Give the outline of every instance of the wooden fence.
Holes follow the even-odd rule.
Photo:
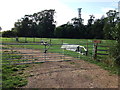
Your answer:
[[[94,43],[93,54],[93,58],[96,59],[97,59],[97,56],[100,55],[109,55],[108,50],[109,50],[110,46],[100,45],[98,43]],[[107,46],[108,49],[98,49],[101,48],[106,48]],[[99,54],[99,52],[100,52],[100,53]]]

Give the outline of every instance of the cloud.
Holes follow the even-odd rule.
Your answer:
[[[65,4],[63,3],[59,0],[2,0],[1,3],[0,9],[1,13],[0,18],[0,25],[2,28],[2,30],[9,30],[14,27],[14,23],[19,19],[25,15],[28,14],[32,14],[38,12],[42,11],[40,10],[50,9],[54,9],[56,10],[55,19],[57,21],[57,25],[60,25],[67,22],[68,21],[72,18],[76,16],[77,14],[77,12],[76,12],[69,7]]]
[[[0,8],[1,13],[0,14],[0,26],[1,26],[3,30],[9,30],[14,27],[14,24],[15,22],[26,14],[32,14],[38,12],[42,11],[40,10],[50,9],[54,9],[56,10],[55,19],[57,22],[57,26],[61,25],[62,24],[66,23],[72,19],[72,18],[77,17],[78,17],[77,7],[75,11],[73,8],[67,5],[69,4],[64,2],[89,2],[94,1],[92,2],[97,2],[99,1],[97,0],[83,0],[85,1],[81,0],[1,0],[0,3],[1,3]],[[82,12],[82,18],[85,19],[84,22],[87,23],[88,18],[89,20],[89,15],[91,15],[91,13],[86,13]],[[112,8],[102,8],[101,11],[105,13],[110,9]],[[101,14],[94,14],[96,18],[102,16]],[[104,1],[102,0],[100,0],[99,2]],[[108,0],[103,0],[106,1],[108,1]],[[109,0],[110,1],[111,1],[113,0]]]
[[[55,14],[56,17],[55,18],[57,22],[57,26],[61,25],[62,24],[66,23],[72,19],[72,18],[77,17],[77,10],[75,11],[68,7],[62,4],[63,5],[61,5],[58,7],[56,7],[56,16]]]

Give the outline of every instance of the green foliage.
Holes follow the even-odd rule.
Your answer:
[[[11,30],[2,32],[2,37],[15,37],[16,35],[17,34],[13,31],[9,31]]]
[[[64,33],[63,32],[63,28],[61,27],[57,27],[55,30],[54,35],[58,38],[59,38],[63,37]]]
[[[49,10],[44,10],[40,12],[36,13],[35,13],[32,15],[26,15],[22,18],[16,22],[15,21],[15,26],[14,28],[17,32],[18,36],[23,37],[53,37],[54,33],[55,25],[54,16],[55,10],[51,9]]]
[[[26,65],[25,67],[21,67],[20,65],[20,67],[13,65],[3,65],[2,68],[2,87],[5,88],[12,88],[19,87],[23,86],[27,84],[27,80],[22,76],[21,77],[20,73],[16,73],[19,71],[24,69],[22,68],[26,68]]]
[[[113,56],[115,63],[115,65],[120,66],[120,43],[116,43],[118,44],[114,44],[114,46],[110,48],[110,54],[112,58]]]
[[[55,24],[54,17],[55,10],[51,9],[49,10],[44,10],[40,12],[35,13],[31,15],[26,15],[22,18],[17,21],[11,31],[3,32],[3,36],[9,37],[13,36],[26,37],[38,37],[45,38],[43,37],[49,38],[53,37],[58,38],[79,38],[98,39],[105,39],[103,38],[110,39],[115,39],[117,38],[119,34],[117,34],[117,30],[120,30],[116,28],[120,27],[119,26],[119,24],[115,24],[119,22],[119,17],[118,19],[117,14],[119,13],[114,10],[110,10],[106,13],[107,15],[107,17],[106,18],[102,17],[99,19],[94,20],[94,15],[90,15],[90,18],[88,19],[88,23],[87,25],[83,25],[83,19],[81,18],[75,18],[71,19],[71,22],[73,23],[67,23],[57,27],[58,28],[55,28]]]
[[[97,39],[101,39],[104,38],[103,28],[104,26],[104,19],[97,19],[92,26],[92,30],[91,31],[93,32],[91,32],[93,36],[93,38]],[[99,33],[98,34],[98,32],[99,32]]]
[[[85,37],[84,30],[85,29],[84,25],[80,24],[79,26],[75,26],[71,24],[65,24],[63,25],[62,25],[56,28],[55,33],[55,37],[60,38],[84,38]]]
[[[93,47],[93,43],[94,39],[59,39],[51,38],[51,40],[52,44],[53,44],[48,51],[48,52],[55,53],[59,53],[69,56],[71,56],[79,60],[85,60],[95,64],[97,64],[103,68],[104,68],[111,71],[112,69],[112,72],[117,73],[118,73],[117,71],[117,67],[113,67],[115,66],[113,65],[115,60],[112,60],[113,58],[107,56],[99,55],[98,54],[97,60],[93,60],[92,55]],[[88,44],[88,56],[82,55],[78,53],[71,51],[61,49],[61,45],[57,45],[59,44],[63,44],[61,43],[76,44],[81,45],[87,47],[87,42]],[[34,45],[35,44],[37,44],[32,42],[33,41],[33,38],[29,38],[27,39],[28,43],[26,44],[33,44],[33,45],[9,45],[15,47],[28,48],[42,50],[44,50],[44,45]],[[115,46],[116,41],[114,40],[102,40],[101,39],[102,43],[98,45],[109,46],[110,46],[114,44]],[[43,40],[49,42],[50,40],[49,38],[37,38],[36,37],[35,42],[40,42],[38,41]],[[107,47],[99,47],[101,48],[97,48],[100,49],[107,50],[109,48]],[[20,38],[20,42],[19,43],[24,40],[24,38]],[[100,53],[110,53],[105,51],[103,52],[97,52]],[[5,37],[4,39],[3,37],[3,42],[5,41],[7,42]],[[12,41],[9,39],[7,39],[9,43],[11,41],[12,44]],[[30,43],[31,41],[32,43]],[[14,40],[13,41],[14,43]]]
[[[19,19],[16,23],[15,21],[14,28],[13,27],[11,31],[16,33],[15,34],[15,35],[21,37],[33,37],[50,38],[52,37],[57,38],[77,38],[84,39],[82,38],[95,39],[103,39],[104,37],[104,33],[107,34],[105,33],[107,32],[103,32],[103,30],[105,23],[104,23],[106,18],[102,18],[97,20],[94,20],[94,15],[90,15],[90,19],[88,19],[88,23],[87,25],[83,25],[83,19],[81,18],[75,18],[71,19],[71,22],[73,23],[67,23],[57,27],[57,29],[55,26],[56,22],[54,20],[54,16],[55,10],[52,9],[48,10],[44,10],[40,12],[35,13],[31,15],[25,15],[23,18]],[[106,24],[105,31],[107,27],[107,25]],[[109,38],[112,39],[114,38]],[[10,36],[12,36],[11,34]]]
[[[90,15],[89,14],[90,18],[88,21],[88,26],[91,26],[93,22],[95,17],[93,16],[95,15]]]
[[[119,66],[120,66],[120,51],[119,53],[120,49],[120,21],[119,17],[117,17],[118,14],[119,13],[114,10],[109,10],[109,12],[107,12],[107,16],[109,17],[106,18],[106,22],[104,28],[105,37],[108,39],[115,39],[116,40],[116,44],[115,42],[110,49],[110,54],[115,60],[115,64]]]
[[[114,10],[110,10],[106,13],[108,17],[106,17],[104,28],[105,37],[108,39],[115,39],[116,37],[115,33],[116,35],[118,31],[116,29],[116,25],[119,25],[117,24],[119,21],[119,17],[118,19],[117,14],[119,13]]]
[[[20,75],[24,73],[19,73],[17,72],[25,70],[26,67],[28,67],[28,65],[5,65],[6,64],[8,64],[8,62],[4,62],[4,64],[3,66],[2,64],[2,69],[2,88],[14,88],[23,86],[27,84],[27,81],[25,77]],[[12,57],[17,58],[21,59],[20,58],[22,57],[15,55],[13,56],[12,54],[8,54],[11,52],[8,53],[7,51],[8,55],[7,53],[6,55],[4,51],[3,53],[2,57],[3,56],[2,60],[5,61],[10,58]],[[10,60],[9,61],[10,63]]]
[[[70,23],[64,24],[56,28],[55,33],[55,37],[60,38],[85,38],[94,39],[92,38],[99,39],[103,39],[104,37],[103,29],[105,21],[104,18],[98,19],[94,21],[94,18],[96,18],[92,15],[90,15],[90,20],[89,18],[88,23],[87,25],[83,25],[82,20],[84,19],[80,18],[73,18],[72,21],[74,23]]]

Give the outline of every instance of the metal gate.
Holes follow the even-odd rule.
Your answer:
[[[75,44],[74,45],[72,44],[72,45],[71,44],[65,44],[66,46],[63,47],[62,45],[63,45],[63,43],[62,44],[50,44],[50,43],[46,43],[46,42],[45,43],[2,43],[2,46],[1,47],[2,47],[2,50],[1,51],[2,51],[2,63],[3,65],[5,64],[5,65],[11,65],[11,64],[31,64],[31,63],[42,63],[42,62],[56,62],[57,61],[58,62],[58,61],[61,62],[61,61],[70,61],[70,60],[81,60],[81,59],[87,59],[88,60],[88,59],[93,59],[95,52],[93,43],[87,43],[87,44],[83,44],[83,45],[81,44],[82,46],[79,46],[79,45],[75,45]],[[83,52],[82,49],[81,49],[82,47],[84,48],[83,46],[87,46],[85,47],[86,49],[84,49],[85,50],[85,55],[84,55],[84,53],[80,53]],[[78,46],[80,47],[78,48]],[[67,47],[69,47],[68,49]],[[75,50],[75,48],[77,49]],[[79,50],[81,51],[79,52]],[[86,57],[85,55],[87,55]],[[71,47],[71,46],[73,46]],[[66,47],[64,48],[64,47]],[[67,49],[67,50],[66,49]],[[93,51],[94,51],[94,52]],[[82,54],[82,55],[81,55]]]
[[[3,43],[2,46],[2,64],[5,65],[13,65],[28,64],[35,63],[50,62],[60,62],[65,61],[76,60],[79,58],[75,58],[66,54],[64,49],[59,48],[62,46],[59,43],[58,45],[56,44],[48,45],[36,43],[37,44],[17,43]],[[37,47],[41,47],[38,49],[29,48],[32,47],[32,46]],[[59,51],[56,52],[52,52],[56,49]],[[55,47],[57,48],[54,48]]]

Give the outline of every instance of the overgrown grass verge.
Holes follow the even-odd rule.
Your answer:
[[[104,69],[105,70],[109,71],[111,73],[109,74],[114,74],[119,75],[120,70],[119,67],[114,64],[113,65],[107,64],[109,63],[102,62],[98,60],[91,59],[89,58],[90,59],[85,58],[84,60],[97,65]]]

